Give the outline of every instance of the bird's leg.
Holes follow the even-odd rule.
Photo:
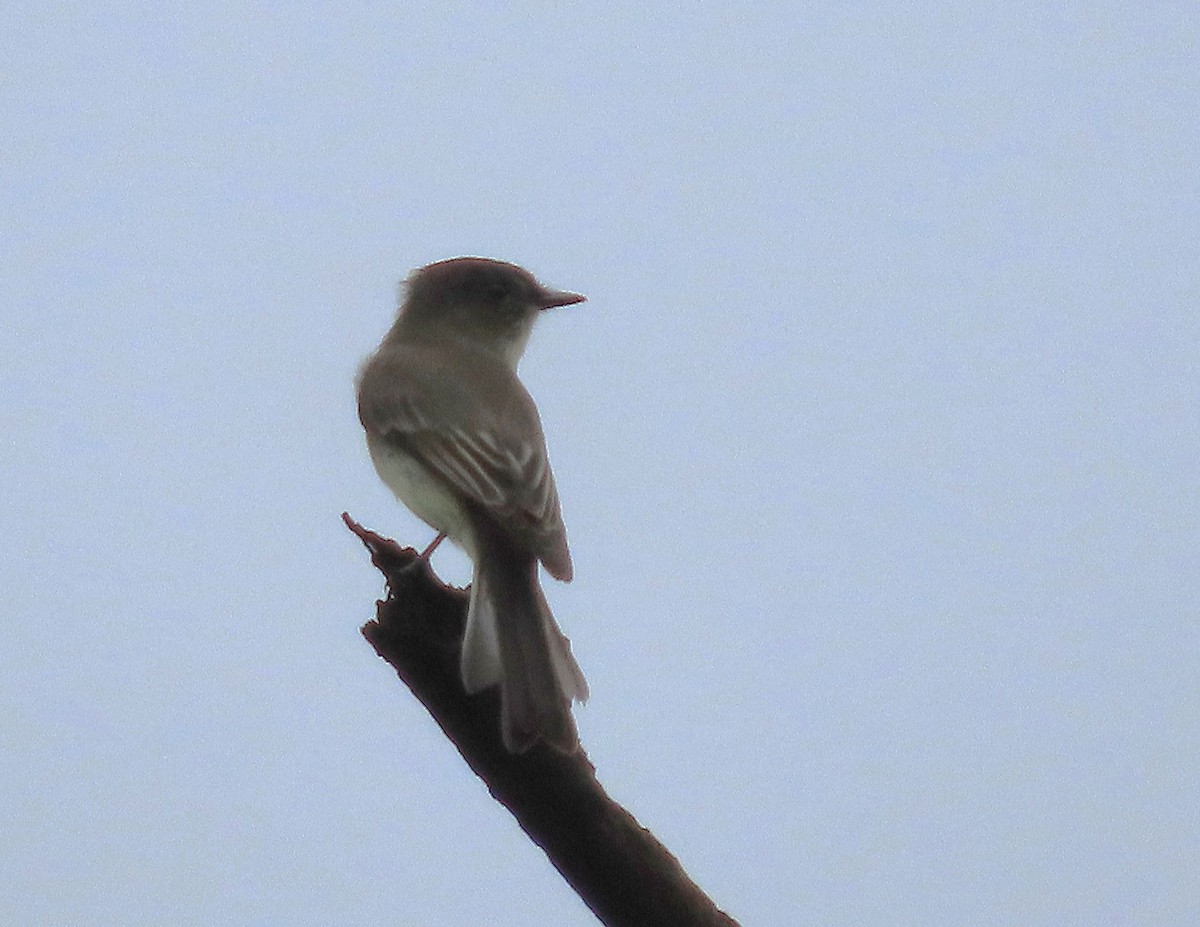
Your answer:
[[[447,536],[444,532],[439,532],[432,542],[418,554],[417,558],[397,572],[401,574],[424,567],[431,570],[430,558],[433,553]]]
[[[446,539],[447,535],[443,532],[439,532],[433,540],[418,556],[418,560],[428,563],[431,556],[440,544]]]

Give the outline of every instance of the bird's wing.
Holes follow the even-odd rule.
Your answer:
[[[370,392],[386,399],[360,411],[364,426],[421,461],[458,493],[475,503],[516,541],[544,562],[551,575],[564,580],[571,578],[572,569],[559,500],[536,407],[515,376],[508,371],[484,371],[469,384],[446,376],[443,368],[425,369],[409,364],[403,376],[390,379],[396,388]],[[506,376],[512,379],[501,390],[493,380]]]

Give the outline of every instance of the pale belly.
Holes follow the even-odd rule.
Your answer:
[[[474,546],[469,523],[458,500],[414,458],[374,435],[367,434],[367,442],[371,459],[381,479],[394,492],[398,499],[418,517],[437,531],[444,533],[474,558]]]

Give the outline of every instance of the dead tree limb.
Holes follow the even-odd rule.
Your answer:
[[[467,593],[440,583],[411,548],[404,549],[342,515],[347,527],[362,540],[387,581],[388,599],[377,603],[377,618],[363,627],[362,633],[422,703],[494,797],[503,804],[595,914],[607,927],[738,927],[687,875],[674,856],[603,790],[583,749],[570,757],[538,744],[524,754],[509,754],[501,743],[497,689],[467,696],[460,682],[459,661],[467,604]]]

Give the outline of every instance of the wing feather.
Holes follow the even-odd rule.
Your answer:
[[[559,500],[536,407],[514,375],[503,390],[484,381],[481,387],[471,389],[459,379],[448,381],[443,374],[436,383],[409,364],[400,376],[387,376],[388,389],[370,391],[374,397],[385,397],[370,408],[359,408],[365,427],[403,448],[504,527],[513,538],[536,554],[556,578],[569,579],[572,571]],[[508,401],[502,404],[495,397],[508,396]],[[364,376],[375,373],[369,367]]]

